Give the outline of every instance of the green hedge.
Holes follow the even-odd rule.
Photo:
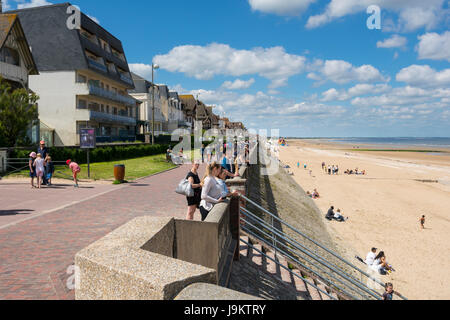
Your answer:
[[[90,162],[104,162],[129,159],[154,155],[163,154],[167,151],[168,145],[134,145],[132,146],[114,146],[98,147],[90,151]],[[82,164],[87,162],[87,154],[86,150],[72,147],[53,147],[49,150],[53,161],[64,161],[70,159],[78,163]],[[20,150],[16,149],[11,151],[10,158],[28,158],[31,151],[29,150]]]

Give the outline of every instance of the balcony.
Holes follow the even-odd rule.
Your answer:
[[[136,106],[136,102],[133,98],[121,95],[93,85],[87,85],[89,90],[89,94],[117,102],[130,106]]]
[[[106,73],[108,73],[108,71],[107,67],[103,64],[89,58],[87,59],[90,66],[98,70],[102,71]]]
[[[28,74],[26,70],[18,66],[12,65],[13,64],[8,64],[4,62],[0,62],[0,75],[4,78],[13,81],[25,83],[28,83]]]
[[[90,114],[90,120],[93,120],[99,122],[112,123],[121,124],[129,126],[136,126],[136,119],[131,117],[116,115],[90,110],[89,112]]]

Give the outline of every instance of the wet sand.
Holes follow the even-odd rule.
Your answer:
[[[322,198],[314,201],[323,213],[322,218],[341,245],[351,248],[360,256],[364,258],[371,247],[376,247],[385,252],[389,263],[397,270],[381,280],[393,282],[396,290],[411,299],[450,299],[450,234],[447,229],[450,225],[450,154],[436,154],[413,152],[368,152],[359,150],[374,146],[361,146],[355,150],[353,145],[334,144],[318,140],[291,140],[288,147],[280,147],[280,160],[291,167],[296,181],[306,192],[317,188]],[[326,221],[324,215],[331,205],[342,210],[342,214],[350,219],[344,223]],[[322,162],[332,165],[339,165],[340,173],[336,176],[325,174],[321,168]],[[355,169],[366,170],[367,176],[343,175],[345,169]],[[421,230],[419,220],[422,214],[426,215],[426,230]],[[303,169],[304,162],[308,165],[308,170]],[[299,160],[302,168],[296,168]],[[355,264],[360,263],[354,259]]]

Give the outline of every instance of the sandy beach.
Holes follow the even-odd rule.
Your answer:
[[[389,263],[393,265],[396,271],[381,280],[393,282],[395,289],[410,299],[450,299],[450,234],[447,229],[450,225],[450,154],[441,154],[410,152],[368,152],[355,149],[350,145],[328,143],[320,140],[290,140],[287,147],[280,147],[280,160],[291,167],[296,182],[306,191],[318,190],[322,198],[314,200],[323,213],[322,217],[340,244],[349,248],[364,259],[371,247],[376,247],[385,252]],[[324,215],[331,205],[340,210],[349,220],[343,223],[326,221]],[[338,165],[340,169],[339,175],[327,175],[321,168],[322,162],[332,165]],[[365,176],[345,175],[344,170],[356,168],[367,171]],[[419,218],[426,214],[426,230],[420,229]],[[307,164],[309,169],[303,170],[303,164]],[[354,259],[355,265],[364,266]],[[297,169],[297,162],[302,166]]]

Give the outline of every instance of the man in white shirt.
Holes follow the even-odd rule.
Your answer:
[[[372,248],[371,251],[367,255],[365,262],[368,266],[372,266],[375,260],[376,256],[377,248]]]

